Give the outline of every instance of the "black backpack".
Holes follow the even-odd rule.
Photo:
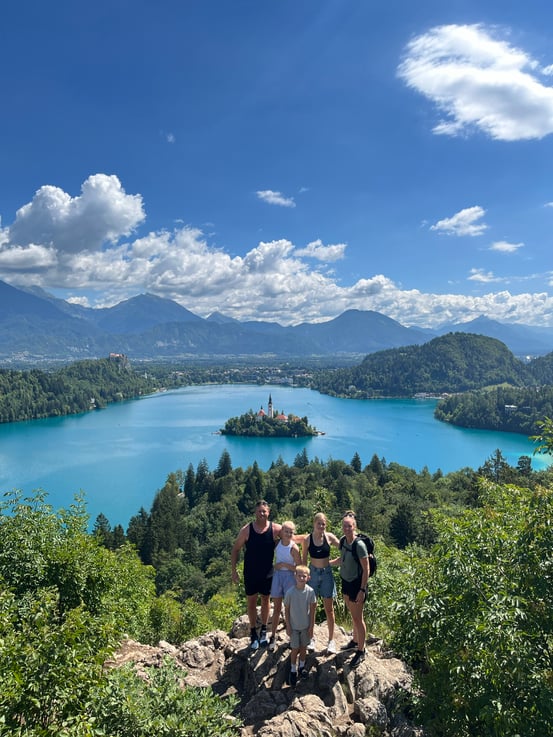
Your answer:
[[[356,544],[358,540],[362,540],[365,544],[367,550],[368,556],[369,577],[371,577],[377,572],[377,559],[374,553],[374,542],[372,538],[363,533],[358,533],[353,541],[351,551],[354,558],[361,572],[361,567],[356,549]],[[345,542],[345,536],[342,536],[340,540],[340,548],[341,550]]]

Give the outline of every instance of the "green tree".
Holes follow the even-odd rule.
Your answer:
[[[502,737],[507,734],[537,737],[553,733],[553,673],[551,655],[553,639],[553,495],[550,489],[540,488],[532,490],[484,482],[481,492],[482,508],[466,510],[455,518],[436,512],[434,522],[440,539],[428,557],[412,559],[411,582],[398,589],[396,632],[392,646],[415,665],[421,693],[419,712],[429,734],[444,737]]]

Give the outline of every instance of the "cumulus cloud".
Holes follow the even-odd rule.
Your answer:
[[[42,186],[36,193],[32,201],[17,210],[15,221],[8,230],[9,244],[23,247],[38,244],[69,253],[85,250],[96,251],[107,243],[115,243],[122,236],[129,236],[145,218],[141,195],[127,195],[118,178],[113,175],[95,174],[83,183],[80,196],[72,197],[61,189],[50,185]]]
[[[293,198],[284,196],[281,192],[270,190],[261,190],[256,192],[257,197],[261,200],[269,204],[278,206],[294,208],[296,204]]]
[[[497,30],[478,25],[447,25],[436,27],[412,40],[407,46],[403,60],[398,68],[398,74],[408,86],[430,99],[445,116],[433,129],[436,134],[458,135],[478,129],[493,139],[507,141],[541,138],[553,132],[553,88],[544,81],[551,73],[552,65],[542,67],[526,52],[499,38]]]
[[[318,239],[307,244],[306,248],[298,249],[295,252],[297,256],[310,258],[325,262],[333,262],[344,258],[345,252],[347,245],[345,244],[330,244],[325,246],[320,239]]]
[[[217,310],[239,320],[271,320],[285,325],[331,319],[347,309],[372,310],[383,313],[405,325],[434,327],[445,322],[469,320],[482,314],[498,319],[539,325],[551,323],[553,313],[553,298],[543,294],[511,294],[505,291],[474,296],[463,294],[431,294],[403,288],[382,274],[364,277],[349,285],[341,285],[332,274],[323,273],[311,259],[330,262],[345,255],[344,244],[324,245],[319,238],[301,249],[288,239],[262,241],[240,256],[232,257],[223,250],[212,246],[201,230],[182,224],[171,230],[154,231],[132,238],[126,237],[127,231],[143,218],[142,201],[138,195],[130,201],[118,182],[107,177],[103,182],[119,199],[119,205],[96,196],[98,218],[102,223],[113,222],[111,230],[104,225],[102,239],[107,244],[101,249],[91,247],[101,237],[83,236],[84,246],[81,250],[62,248],[68,237],[63,231],[64,224],[71,234],[76,227],[75,216],[66,216],[72,199],[64,193],[48,200],[51,210],[46,221],[55,232],[55,240],[50,234],[46,242],[33,241],[26,244],[9,241],[14,227],[0,230],[0,278],[16,286],[36,286],[67,291],[73,303],[96,307],[109,306],[140,293],[149,292],[175,301],[204,317]],[[505,281],[481,269],[473,269],[469,278],[475,289],[484,288],[487,283]],[[134,217],[115,217],[114,213],[134,211]],[[26,214],[37,204],[35,199],[21,210]],[[87,187],[83,186],[82,198],[88,201]],[[80,225],[86,231],[88,221],[84,217]],[[26,218],[18,213],[18,226]],[[118,231],[122,236],[113,243]],[[37,227],[32,238],[39,236]]]
[[[491,244],[490,250],[499,252],[504,253],[513,253],[524,246],[524,243],[512,243],[505,241],[498,241]]]
[[[477,222],[483,218],[486,212],[481,206],[474,206],[469,208],[465,208],[449,218],[443,219],[432,225],[430,229],[449,235],[464,236],[480,236],[488,227],[486,224]]]

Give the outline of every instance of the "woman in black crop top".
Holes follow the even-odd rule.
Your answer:
[[[327,520],[323,513],[316,513],[313,522],[313,530],[310,534],[305,536],[302,542],[302,563],[307,566],[309,557],[310,579],[309,584],[323,600],[328,629],[328,638],[327,653],[336,653],[336,646],[334,640],[334,634],[335,620],[333,602],[336,595],[336,588],[332,569],[330,565],[330,554],[331,546],[339,547],[339,539],[332,533],[326,532]],[[315,644],[313,638],[307,647],[311,650],[315,650]]]

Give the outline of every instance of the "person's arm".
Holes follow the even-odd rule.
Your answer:
[[[359,560],[362,570],[361,586],[359,594],[363,596],[363,602],[367,597],[366,590],[368,578],[369,570],[368,559],[368,555],[365,557],[360,557]]]
[[[315,620],[316,614],[317,604],[315,599],[311,604],[309,614],[310,618],[309,631],[309,636],[312,640],[314,633]]]
[[[289,638],[291,635],[290,612],[290,606],[289,604],[285,604],[285,618],[286,632]]]
[[[231,576],[233,583],[237,583],[239,579],[237,569],[237,565],[240,551],[245,544],[248,538],[249,528],[249,524],[241,529],[238,535],[231,551]]]
[[[282,525],[278,523],[272,522],[273,539],[275,543],[279,540],[282,539],[281,533]]]
[[[340,541],[338,537],[332,533],[326,533],[326,535],[327,539],[331,546],[338,548],[340,547]]]
[[[309,542],[309,534],[308,534],[303,537],[301,542],[302,548],[302,563],[303,565],[307,565],[308,554]]]
[[[301,558],[298,546],[294,543],[293,544],[291,550],[291,555],[294,561],[294,566],[288,566],[289,570],[294,570],[296,566],[301,564]]]

